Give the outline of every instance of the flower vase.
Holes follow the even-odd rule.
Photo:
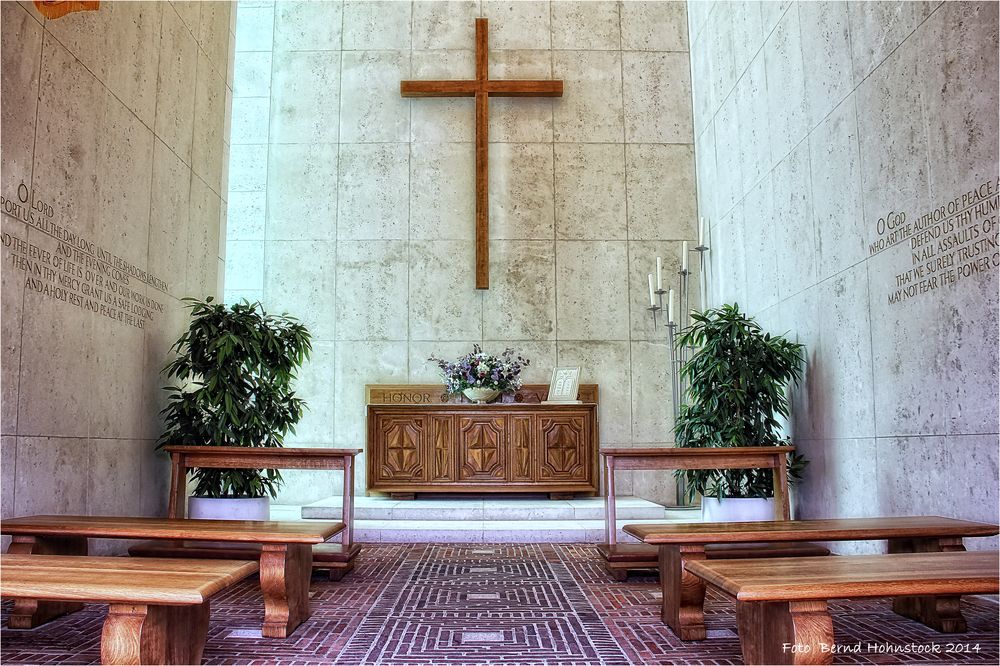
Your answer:
[[[478,387],[463,389],[463,395],[471,401],[477,404],[485,404],[495,399],[500,393],[500,391],[493,389]]]

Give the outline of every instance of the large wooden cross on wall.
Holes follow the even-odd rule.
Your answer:
[[[475,209],[476,223],[476,289],[489,289],[489,222],[488,199],[488,100],[489,96],[510,97],[562,97],[564,83],[560,80],[490,80],[488,70],[488,23],[486,18],[476,18],[476,78],[472,80],[454,80],[402,81],[400,88],[403,97],[475,97],[476,103],[475,128],[475,142],[476,158],[475,167],[476,189]]]

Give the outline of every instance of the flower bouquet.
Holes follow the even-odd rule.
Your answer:
[[[439,365],[447,393],[454,395],[462,394],[472,401],[481,404],[489,402],[501,394],[518,390],[522,384],[520,376],[522,369],[530,364],[529,360],[515,354],[514,349],[508,348],[499,356],[484,353],[479,345],[474,345],[473,351],[454,361],[449,361],[435,357],[428,359]]]

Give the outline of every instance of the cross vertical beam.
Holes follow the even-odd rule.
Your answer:
[[[488,164],[489,96],[519,97],[562,97],[564,83],[560,80],[490,80],[488,68],[488,21],[484,18],[477,18],[475,40],[476,78],[472,80],[401,81],[400,88],[402,97],[474,97],[476,106],[475,117],[475,149],[476,153],[475,242],[476,254],[475,285],[477,289],[489,289],[489,227]]]
[[[476,91],[475,145],[476,157],[475,233],[475,288],[484,290],[489,288],[489,249],[488,142],[489,106],[488,92],[484,89]],[[489,82],[488,64],[488,28],[487,19],[477,18],[475,26],[476,56],[476,82]]]

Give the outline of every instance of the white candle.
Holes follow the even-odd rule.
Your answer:
[[[653,274],[648,274],[649,297],[650,303],[650,307],[655,307],[655,298],[653,282]]]
[[[705,218],[700,216],[699,220],[699,224],[698,247],[705,247],[704,238],[704,234]]]
[[[668,292],[668,312],[667,323],[673,323],[674,319],[674,290],[672,287]]]
[[[688,256],[689,252],[688,245],[688,241],[682,241],[682,262],[681,267],[682,271],[688,271]]]
[[[662,258],[658,256],[656,258],[656,286],[657,290],[662,290]]]

